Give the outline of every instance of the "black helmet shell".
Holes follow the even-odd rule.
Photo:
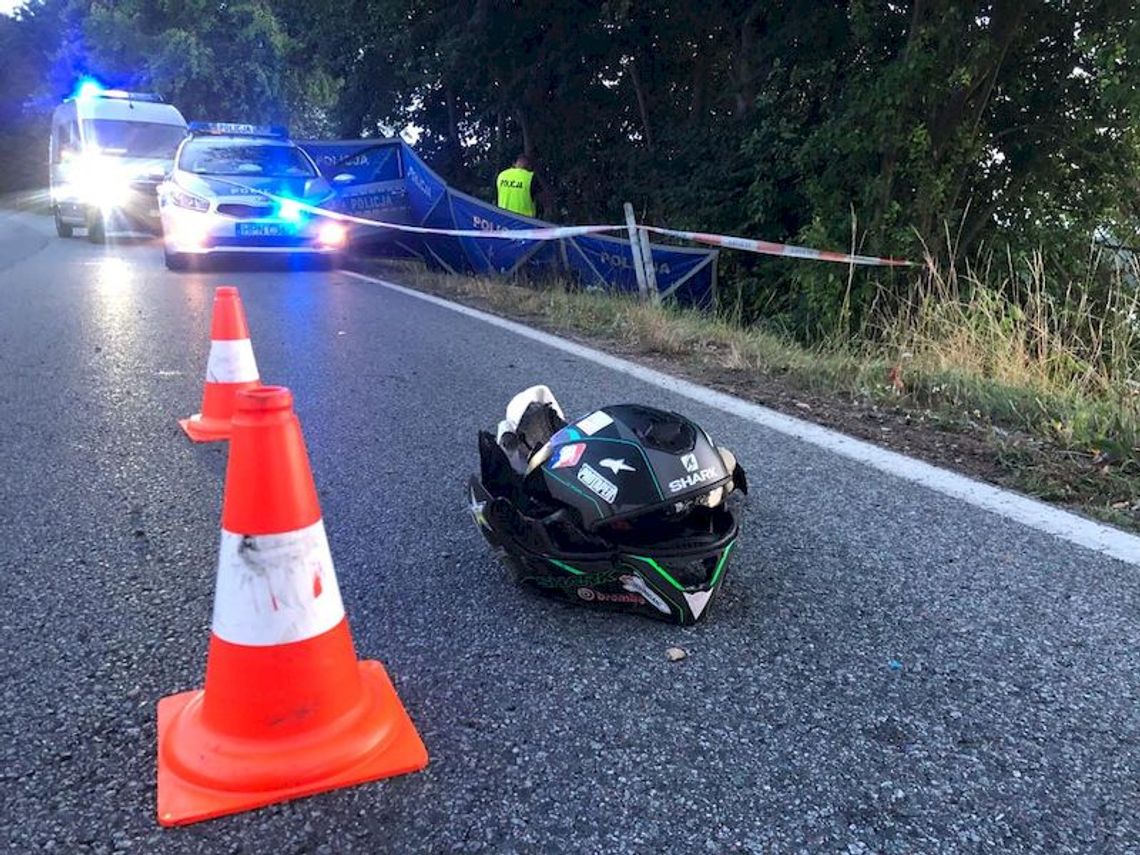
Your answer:
[[[682,415],[637,404],[620,404],[600,409],[558,431],[551,439],[551,456],[540,466],[546,487],[553,498],[577,510],[587,531],[601,525],[685,503],[733,480],[721,455],[703,429]]]
[[[739,534],[737,518],[726,498],[733,492],[747,493],[746,474],[729,450],[716,448],[706,433],[690,420],[675,413],[636,404],[609,405],[567,425],[547,387],[531,387],[513,398],[496,434],[479,431],[480,473],[470,479],[467,498],[470,511],[483,536],[522,584],[559,599],[598,608],[618,610],[686,625],[702,620],[725,577],[725,570]]]

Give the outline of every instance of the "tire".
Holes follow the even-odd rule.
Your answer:
[[[58,206],[54,206],[53,209],[54,220],[57,236],[61,238],[70,238],[73,236],[74,228],[72,225],[65,223],[62,219]]]
[[[190,260],[187,254],[183,253],[172,252],[164,247],[164,262],[167,269],[173,271],[185,271],[189,269],[190,265]]]
[[[87,217],[87,238],[89,242],[96,244],[101,244],[105,242],[106,238],[104,217],[102,211],[96,209],[94,210],[89,210]]]

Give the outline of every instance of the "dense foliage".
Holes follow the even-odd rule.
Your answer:
[[[1084,264],[1093,230],[1107,225],[1118,240],[1131,241],[1140,195],[1140,17],[1135,0],[915,0],[893,3],[840,0],[697,3],[683,0],[515,0],[35,0],[15,19],[0,19],[0,143],[6,147],[69,90],[79,72],[91,72],[114,84],[158,89],[192,118],[287,120],[298,134],[378,135],[414,125],[424,155],[458,186],[488,198],[495,173],[523,149],[536,158],[556,194],[548,218],[565,221],[615,220],[625,199],[655,223],[887,254],[971,257],[982,247],[1042,248],[1061,263]],[[746,313],[779,316],[807,334],[830,325],[848,287],[847,270],[735,256],[728,264]],[[868,305],[875,279],[861,275],[852,284],[854,309]]]

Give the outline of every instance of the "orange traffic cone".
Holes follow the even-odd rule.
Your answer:
[[[212,628],[204,689],[173,695],[159,700],[157,809],[160,825],[179,825],[421,769],[428,761],[426,750],[380,662],[356,660],[298,419],[293,414],[291,393],[283,387],[264,386],[238,394],[226,479]]]
[[[229,439],[237,392],[259,385],[259,375],[238,290],[231,286],[222,286],[215,290],[210,349],[204,386],[201,412],[178,422],[195,443]]]

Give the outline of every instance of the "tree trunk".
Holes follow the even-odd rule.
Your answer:
[[[489,18],[490,4],[489,0],[476,0],[474,11],[470,19],[471,24],[474,29],[480,30],[486,27]]]
[[[453,169],[453,175],[458,176],[463,164],[462,149],[458,126],[458,113],[454,91],[449,84],[444,91],[448,122],[447,150]]]
[[[879,180],[881,187],[879,210],[872,212],[868,226],[869,230],[876,230],[889,205],[892,196],[895,173],[897,165],[898,145],[896,135],[891,135],[884,143],[884,152],[881,160]],[[909,61],[918,40],[918,35],[926,14],[927,6],[925,0],[914,0],[905,45],[902,52],[902,60],[904,64]]]
[[[1007,0],[994,4],[990,39],[992,52],[987,65],[979,69],[973,85],[962,89],[946,108],[931,124],[932,152],[936,163],[940,161],[942,153],[964,129],[969,135],[977,136],[1003,66],[1027,12],[1024,0]],[[996,204],[990,204],[979,217],[974,217],[955,248],[959,255],[969,251],[996,208]],[[964,163],[955,173],[944,214],[952,213],[966,191],[973,165]],[[940,243],[944,236],[938,235]]]
[[[630,78],[634,88],[647,147],[651,150],[653,149],[653,138],[650,123],[645,89],[638,68],[637,60],[633,59],[629,64]]]
[[[928,126],[934,161],[939,162],[946,149],[951,145],[962,126],[968,122],[972,131],[976,130],[989,103],[1003,64],[1026,12],[1024,0],[1008,0],[995,3],[991,17],[990,56],[974,70],[973,83],[969,86],[960,87],[942,108],[936,112]]]
[[[529,158],[534,159],[535,155],[530,122],[528,120],[525,109],[521,106],[516,106],[515,113],[515,118],[519,126],[523,141],[523,153]]]
[[[749,9],[740,25],[737,50],[732,74],[736,88],[735,99],[735,112],[738,117],[746,116],[753,108],[756,95],[756,78],[753,61],[756,25],[766,9],[766,4],[754,3]]]
[[[494,136],[495,152],[498,157],[503,158],[505,146],[504,116],[503,112],[500,108],[496,113],[496,119]]]
[[[458,147],[459,141],[459,136],[456,105],[454,91],[449,85],[445,90],[445,97],[448,119],[448,138],[452,145]]]
[[[706,90],[708,82],[709,64],[708,50],[698,49],[696,61],[694,65],[691,86],[691,93],[689,115],[690,125],[696,127],[702,122],[705,109]]]

